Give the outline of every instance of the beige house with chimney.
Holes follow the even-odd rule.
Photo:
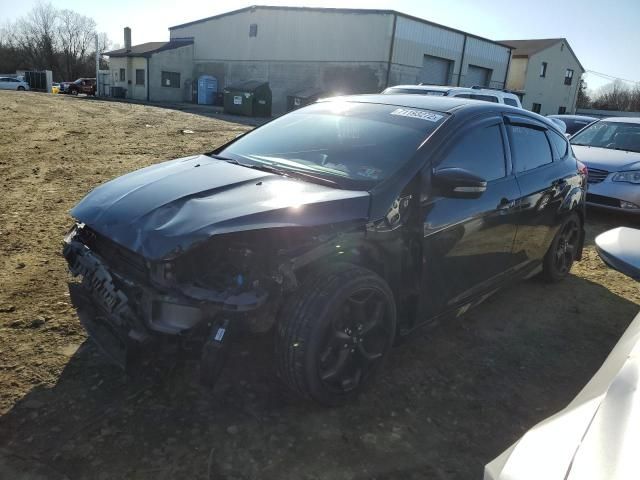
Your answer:
[[[133,46],[131,44],[131,31],[127,26],[124,30],[125,48],[104,53],[109,57],[110,85],[110,92],[105,93],[110,96],[145,101],[182,102],[192,100],[193,41],[188,39],[184,40],[173,40],[162,42],[150,42]]]

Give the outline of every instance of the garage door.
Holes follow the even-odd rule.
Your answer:
[[[475,85],[489,87],[492,71],[493,70],[473,65],[469,65],[465,82],[465,86],[473,86]]]
[[[433,85],[446,85],[450,83],[451,77],[452,61],[442,58],[428,55],[424,55],[423,66],[419,76],[419,82],[421,83]]]

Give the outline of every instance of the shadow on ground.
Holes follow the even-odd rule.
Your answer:
[[[162,380],[145,377],[127,380],[120,372],[105,364],[88,341],[73,355],[54,388],[36,387],[0,419],[0,476],[13,478],[126,479],[212,478],[311,479],[356,479],[481,478],[483,465],[492,459],[535,423],[565,406],[596,371],[639,308],[597,284],[573,276],[554,287],[533,280],[505,290],[461,319],[426,330],[393,352],[377,384],[352,405],[330,411],[289,397],[275,379],[270,337],[248,339],[236,345],[229,365],[213,393],[198,386],[192,368],[178,368],[165,373]]]

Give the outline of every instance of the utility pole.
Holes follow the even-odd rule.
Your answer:
[[[96,32],[95,39],[95,46],[96,76],[96,96],[100,96],[102,92],[100,86],[100,63],[99,40],[98,35]]]

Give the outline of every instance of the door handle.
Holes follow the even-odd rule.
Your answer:
[[[507,210],[513,208],[515,205],[515,201],[511,200],[508,199],[503,197],[500,201],[496,208],[498,210]]]

